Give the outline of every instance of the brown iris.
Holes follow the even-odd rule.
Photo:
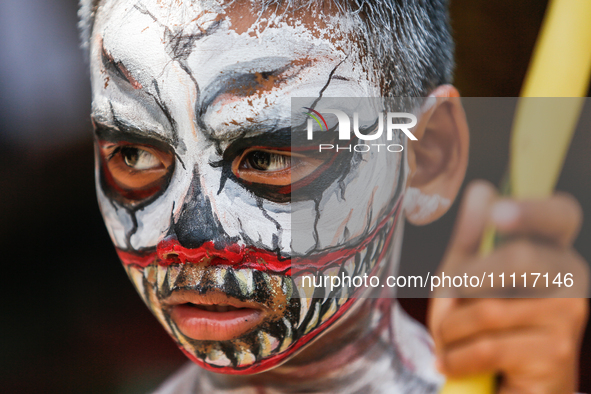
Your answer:
[[[246,150],[240,155],[235,158],[232,164],[232,170],[235,175],[245,182],[278,186],[286,186],[299,181],[314,172],[323,162],[322,160],[314,159],[287,151],[254,147]]]
[[[169,173],[169,169],[173,163],[174,159],[173,155],[150,146],[119,143],[104,142],[99,145],[108,183],[125,198],[133,200],[143,199],[149,197],[161,189],[162,183]]]

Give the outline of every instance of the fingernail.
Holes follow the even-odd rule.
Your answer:
[[[494,223],[498,226],[509,226],[517,222],[520,214],[520,209],[517,203],[510,201],[505,200],[496,203],[493,207],[491,213],[491,217]]]

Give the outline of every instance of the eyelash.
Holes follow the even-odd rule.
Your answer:
[[[163,151],[153,147],[124,143],[99,142],[99,151],[103,159],[103,172],[106,183],[113,192],[117,199],[121,198],[123,203],[134,203],[148,199],[166,187],[174,168],[174,157],[172,153]],[[160,162],[160,165],[153,168],[141,169],[136,169],[128,163],[123,152],[126,148],[139,151],[144,151]]]

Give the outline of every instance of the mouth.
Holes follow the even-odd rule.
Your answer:
[[[189,291],[180,291],[171,295],[167,300],[163,301],[164,308],[168,310],[169,315],[183,335],[194,340],[225,341],[234,339],[247,333],[260,324],[268,313],[267,309],[254,302],[241,301],[230,297],[220,292],[210,292],[206,295],[202,295]]]
[[[267,267],[252,268],[245,264],[235,266],[197,262],[164,262],[153,255],[148,264],[138,264],[133,260],[122,259],[129,275],[145,302],[188,357],[202,367],[217,372],[235,374],[257,373],[279,364],[313,338],[347,311],[363,289],[345,286],[329,291],[325,288],[302,284],[303,274],[316,277],[349,275],[354,276],[378,274],[383,268],[400,211],[397,203],[394,215],[388,215],[362,244],[307,259],[307,264],[298,264],[298,269],[277,270]]]

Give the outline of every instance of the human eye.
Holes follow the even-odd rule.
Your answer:
[[[126,199],[134,201],[142,200],[151,196],[161,190],[167,178],[169,177],[174,160],[173,154],[152,146],[134,144],[123,142],[99,142],[99,148],[106,180],[113,190]]]
[[[288,186],[296,183],[302,180],[314,172],[322,165],[323,161],[311,158],[301,154],[296,154],[287,150],[269,149],[258,147],[253,147],[246,150],[240,155],[235,158],[232,164],[232,171],[236,177],[244,182],[272,186]]]

